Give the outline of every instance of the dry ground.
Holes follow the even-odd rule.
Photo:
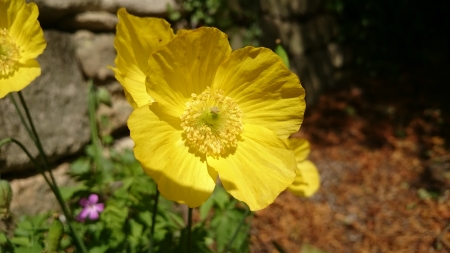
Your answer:
[[[392,83],[385,81],[360,79],[322,96],[316,104],[308,108],[301,131],[297,135],[309,139],[312,144],[310,158],[320,170],[322,183],[320,191],[311,199],[302,199],[287,192],[282,193],[270,207],[256,213],[252,223],[251,248],[253,253],[276,252],[301,252],[301,246],[305,243],[330,252],[450,252],[450,231],[446,231],[450,223],[450,137],[450,114],[444,110],[431,93],[424,92],[424,87],[409,86],[407,82]]]

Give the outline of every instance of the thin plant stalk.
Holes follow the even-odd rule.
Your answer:
[[[242,226],[245,222],[245,220],[249,214],[250,212],[251,211],[247,208],[243,216],[235,230],[230,240],[227,244],[223,252],[223,253],[227,253],[231,247],[232,244],[237,236],[237,235],[240,230]]]
[[[98,130],[96,118],[96,94],[94,89],[94,85],[91,79],[89,82],[88,106],[89,112],[89,117],[92,143],[94,148],[94,161],[96,168],[97,171],[101,169],[101,149],[100,151],[101,145],[98,139]]]
[[[193,208],[188,207],[188,216],[187,233],[187,253],[190,253],[191,251],[191,247],[192,227],[192,218]]]
[[[51,188],[53,188],[53,186],[46,175],[45,174],[41,167],[24,145],[19,141],[13,138],[7,138],[0,141],[0,147],[8,143],[13,143],[17,145],[23,150],[30,160],[35,166],[37,168],[38,172],[42,174],[46,182],[50,187]]]
[[[159,191],[160,190],[156,189],[155,200],[153,208],[152,219],[151,231],[150,236],[149,248],[148,253],[153,253],[154,239],[154,234],[156,222],[157,211],[159,196]],[[157,189],[157,186],[156,187]]]
[[[83,242],[76,231],[72,225],[73,218],[63,199],[60,191],[56,181],[50,168],[48,160],[43,149],[43,147],[35,127],[27,105],[25,100],[22,94],[19,90],[18,94],[29,123],[31,127],[32,133],[31,137],[35,143],[40,155],[44,162],[45,170],[49,173],[52,183],[53,184],[49,184],[56,198],[60,205],[65,216],[70,230],[79,249],[84,253],[88,252]]]
[[[14,97],[13,93],[9,93],[8,95],[16,110],[21,120],[21,121],[29,135],[33,140],[34,142],[35,140],[35,138],[27,122],[22,113],[22,112],[19,107],[17,103],[15,98]]]

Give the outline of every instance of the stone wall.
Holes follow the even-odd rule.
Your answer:
[[[326,0],[260,0],[262,13],[260,22],[263,32],[262,45],[266,46],[270,48],[275,48],[275,39],[281,39],[281,43],[286,49],[290,57],[291,70],[297,73],[300,78],[302,84],[306,90],[306,96],[307,104],[309,105],[316,101],[321,92],[343,80],[348,75],[347,66],[351,59],[349,50],[337,42],[339,31],[338,23],[333,13],[330,13],[326,8]]]
[[[40,19],[48,45],[42,56],[38,58],[42,68],[42,75],[26,88],[23,92],[50,161],[55,162],[62,158],[79,153],[90,142],[90,133],[87,109],[87,79],[93,79],[96,85],[107,88],[113,96],[112,108],[102,105],[98,110],[99,117],[107,119],[102,129],[105,134],[126,129],[126,121],[132,109],[125,100],[121,86],[115,79],[113,73],[107,66],[114,66],[115,50],[113,44],[115,28],[117,21],[116,11],[121,7],[126,7],[129,12],[136,15],[166,17],[167,13],[166,8],[168,3],[177,9],[176,0],[33,0],[38,4],[40,11]],[[342,46],[334,41],[340,31],[332,14],[326,12],[323,0],[261,0],[261,23],[264,35],[261,44],[270,48],[275,48],[275,39],[280,38],[291,57],[291,69],[297,73],[307,91],[307,100],[310,105],[323,89],[333,85],[342,78],[343,68],[348,60],[344,56]],[[37,151],[28,136],[18,117],[10,100],[6,97],[0,101],[0,139],[14,137],[22,142],[29,148],[33,155],[37,156]],[[15,173],[31,168],[30,161],[17,146],[10,144],[0,148],[0,173]]]

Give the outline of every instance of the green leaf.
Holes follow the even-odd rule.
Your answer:
[[[27,247],[31,245],[31,243],[28,237],[14,237],[9,240],[13,243],[13,244],[23,246],[27,246]]]
[[[78,159],[70,165],[70,173],[76,176],[79,176],[90,172],[90,163],[89,159],[85,158],[82,158]]]
[[[3,232],[0,232],[0,245],[7,243],[8,240],[6,236]]]
[[[287,53],[281,44],[278,44],[275,49],[275,53],[279,56],[287,68],[290,68],[289,58]]]
[[[100,246],[96,246],[90,249],[89,252],[92,253],[103,253],[107,251],[108,249],[108,245],[102,245]]]
[[[210,211],[214,204],[214,200],[211,196],[204,204],[199,207],[200,216],[201,220],[202,220],[206,219]]]
[[[62,186],[59,188],[63,199],[66,201],[70,200],[73,196],[76,193],[82,191],[88,190],[88,188],[84,185],[78,185],[74,186]]]
[[[230,197],[223,187],[216,187],[216,189],[213,195],[214,200],[218,207],[222,210],[224,210],[226,205],[230,200]]]

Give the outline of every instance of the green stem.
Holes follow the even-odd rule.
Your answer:
[[[22,95],[21,91],[18,91],[19,97],[31,127],[32,133],[35,137],[34,139],[32,135],[30,136],[34,141],[44,162],[45,168],[49,174],[52,182],[50,185],[54,193],[56,198],[60,205],[65,216],[70,230],[72,234],[79,249],[84,253],[88,252],[83,242],[74,228],[72,224],[73,218],[63,199],[60,191],[56,181],[50,168],[48,160],[43,149],[42,144],[38,135],[25,100]]]
[[[22,113],[22,112],[19,107],[13,95],[13,93],[9,93],[8,95],[14,106],[21,120],[21,121],[29,135],[32,139],[34,142],[35,140],[35,138]]]
[[[153,252],[154,240],[154,234],[156,222],[157,210],[158,203],[159,197],[159,191],[160,190],[156,189],[155,200],[153,208],[152,219],[151,231],[150,238],[150,244],[149,248],[148,253],[152,253]]]
[[[240,229],[245,222],[245,220],[250,212],[251,211],[247,208],[243,216],[235,230],[231,239],[230,240],[227,244],[223,252],[226,253],[228,252]]]
[[[20,147],[26,154],[29,158],[30,160],[35,166],[38,171],[38,172],[42,174],[45,180],[52,190],[53,190],[53,186],[46,175],[45,174],[41,167],[31,154],[21,142],[13,138],[7,138],[0,141],[0,147],[8,143],[14,143]]]
[[[187,253],[190,253],[191,251],[191,239],[192,221],[192,214],[193,208],[188,207],[188,216],[187,233]]]
[[[96,170],[101,170],[101,153],[100,146],[101,148],[98,138],[98,130],[96,118],[96,95],[94,90],[94,86],[92,80],[90,80],[89,83],[89,98],[88,102],[89,116],[92,143],[94,148],[94,159]]]

